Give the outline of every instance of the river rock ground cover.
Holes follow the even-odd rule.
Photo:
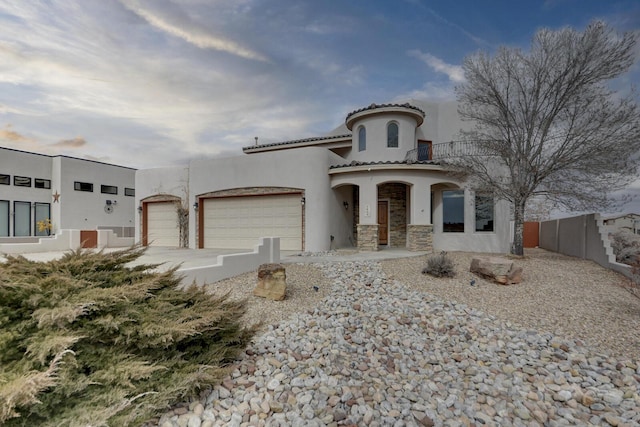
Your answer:
[[[472,287],[466,271],[471,254],[454,254],[458,276],[454,279],[431,279],[419,273],[425,259],[421,257],[379,262],[330,262],[308,265],[286,265],[291,294],[287,306],[261,300],[254,301],[245,321],[265,320],[264,332],[256,337],[221,385],[202,394],[201,399],[177,405],[155,423],[160,426],[336,426],[345,425],[394,426],[449,425],[550,425],[640,425],[640,369],[637,358],[640,303],[619,285],[622,278],[588,262],[541,252],[521,260],[525,269],[525,283],[511,287],[501,287],[477,279]],[[248,296],[256,280],[250,273],[212,286],[211,290]],[[607,349],[610,341],[620,343]]]

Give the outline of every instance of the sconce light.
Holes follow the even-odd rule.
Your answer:
[[[301,200],[301,205],[304,206],[305,206],[306,201],[305,197],[302,197]]]
[[[345,210],[348,210],[349,206],[349,204],[346,200],[345,202],[344,200],[343,205],[345,208]]]
[[[144,207],[140,206],[137,208],[139,213],[142,213],[143,209],[143,208]]]
[[[196,210],[197,212],[199,205],[200,204],[196,201],[193,205],[194,210]]]

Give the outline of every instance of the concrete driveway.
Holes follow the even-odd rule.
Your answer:
[[[164,270],[179,265],[183,268],[197,267],[217,264],[217,255],[251,252],[251,249],[244,250],[230,249],[198,249],[155,247],[148,247],[145,253],[132,264],[162,264],[160,269]],[[390,259],[397,258],[419,256],[429,252],[412,252],[402,248],[387,248],[374,252],[360,252],[355,249],[342,249],[325,253],[301,255],[299,251],[281,251],[281,263],[304,263]],[[26,253],[21,255],[30,260],[44,262],[59,258],[66,252],[43,252],[41,253]],[[120,250],[123,248],[106,248],[105,253]],[[0,262],[5,260],[0,254]]]

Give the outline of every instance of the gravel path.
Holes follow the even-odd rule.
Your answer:
[[[470,254],[452,254],[457,264],[458,278],[434,280],[419,273],[426,258],[412,258],[383,262],[346,262],[309,265],[287,264],[288,299],[281,303],[251,299],[251,308],[244,321],[264,320],[265,326],[222,384],[202,396],[202,400],[180,405],[163,416],[157,424],[163,427],[260,426],[330,426],[353,425],[380,426],[470,426],[603,425],[626,426],[640,425],[640,366],[637,359],[640,301],[616,286],[620,277],[590,263],[540,252],[516,262],[525,268],[525,282],[519,286],[502,287],[478,280],[474,287],[469,285],[468,262]],[[248,296],[255,285],[255,274],[247,274],[212,286],[218,292],[230,290],[232,296]],[[609,342],[624,342],[612,348],[614,354],[603,353]],[[582,341],[561,337],[572,333]]]

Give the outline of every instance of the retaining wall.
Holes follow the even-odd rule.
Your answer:
[[[256,270],[261,264],[272,263],[276,263],[280,261],[280,239],[276,237],[263,237],[252,252],[234,254],[218,255],[216,264],[207,266],[178,269],[177,273],[182,276],[181,285],[184,287],[194,284],[200,286],[211,283],[251,271]]]
[[[551,251],[584,259],[590,259],[602,266],[620,272],[629,278],[631,275],[631,266],[616,262],[608,235],[608,231],[604,225],[602,217],[598,214],[587,214],[574,217],[540,222],[540,238],[539,247]]]
[[[75,250],[81,247],[81,230],[74,230],[64,229],[58,231],[55,236],[40,237],[35,241],[27,242],[5,243],[0,243],[0,253],[13,254],[51,252]],[[107,247],[127,247],[135,245],[133,237],[119,237],[111,230],[97,230],[98,238],[98,248],[101,249]]]

